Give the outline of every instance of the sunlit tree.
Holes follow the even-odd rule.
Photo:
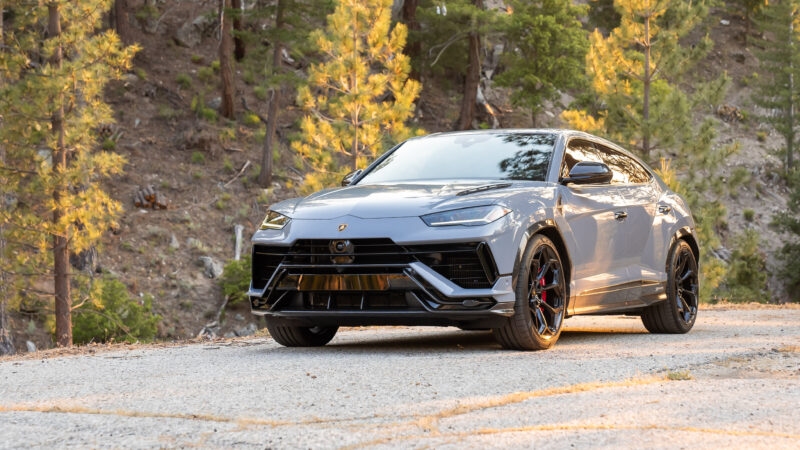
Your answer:
[[[103,101],[103,91],[107,82],[129,68],[136,47],[123,48],[115,31],[102,31],[104,15],[111,6],[111,0],[85,0],[79,1],[54,0],[49,2],[6,1],[5,6],[13,20],[5,23],[5,48],[0,53],[0,144],[4,152],[0,175],[1,202],[0,223],[4,245],[0,261],[4,288],[18,300],[43,296],[55,299],[56,343],[62,346],[71,345],[71,279],[69,255],[92,247],[113,224],[121,206],[103,190],[101,183],[104,178],[121,172],[125,160],[114,152],[99,150],[97,131],[100,125],[112,122],[111,108]],[[53,283],[41,283],[50,278]]]
[[[420,92],[420,84],[409,78],[410,65],[407,57],[402,51],[406,41],[406,28],[403,24],[391,25],[391,0],[341,0],[329,17],[326,29],[315,32],[313,38],[324,61],[309,68],[308,86],[300,88],[298,101],[307,113],[301,122],[301,136],[291,144],[311,168],[305,180],[305,190],[313,190],[334,184],[346,171],[364,167],[368,161],[383,152],[387,146],[411,136],[413,132],[406,124],[413,112],[413,104]]]

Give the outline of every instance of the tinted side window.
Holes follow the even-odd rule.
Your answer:
[[[650,180],[650,175],[640,164],[633,159],[623,154],[602,145],[597,145],[602,155],[602,160],[613,172],[612,184],[626,184],[645,183]]]
[[[578,139],[574,139],[569,142],[564,155],[564,161],[562,165],[561,178],[566,178],[571,170],[577,162],[587,161],[600,162],[604,162],[599,151],[597,149],[593,143]]]

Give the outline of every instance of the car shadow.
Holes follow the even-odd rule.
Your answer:
[[[344,339],[335,339],[324,347],[306,348],[290,348],[282,347],[269,349],[269,351],[312,353],[349,353],[356,354],[378,352],[382,353],[439,352],[495,352],[501,349],[500,345],[495,341],[490,331],[482,330],[478,331],[444,330],[433,333],[426,333],[418,335],[400,335],[372,334],[368,331],[360,331],[358,340]],[[558,349],[560,345],[567,345],[571,343],[581,343],[611,337],[622,345],[627,341],[633,340],[637,335],[648,334],[647,331],[635,331],[627,329],[617,329],[610,328],[599,330],[566,330],[562,332],[558,342],[553,348]]]

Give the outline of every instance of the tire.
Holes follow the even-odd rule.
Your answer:
[[[667,300],[658,303],[645,308],[641,316],[644,326],[650,333],[659,334],[680,334],[687,333],[693,326],[697,316],[699,283],[697,262],[691,248],[685,240],[680,240],[675,243],[670,251],[666,266],[668,277],[666,287]]]
[[[559,338],[566,309],[567,291],[562,263],[556,247],[550,239],[543,235],[535,235],[528,243],[515,275],[516,283],[515,291],[516,295],[514,314],[503,327],[493,329],[494,338],[506,349],[521,350],[543,350],[552,347]]]
[[[280,321],[270,320],[267,324],[268,331],[273,339],[280,344],[286,347],[312,347],[323,346],[332,340],[339,327],[306,327],[283,325]]]

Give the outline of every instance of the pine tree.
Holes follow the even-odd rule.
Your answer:
[[[270,187],[272,180],[278,120],[282,112],[280,106],[287,92],[301,84],[303,80],[295,72],[284,67],[283,61],[287,56],[291,59],[302,60],[311,52],[309,36],[312,30],[320,28],[325,21],[325,17],[333,10],[332,0],[278,0],[273,3],[247,11],[247,20],[257,23],[257,31],[242,32],[245,41],[268,42],[270,46],[254,45],[243,62],[247,70],[251,70],[260,78],[260,87],[266,93],[267,107],[267,114],[263,121],[267,125],[262,150],[261,165],[258,181],[259,185],[265,188]]]
[[[674,0],[616,0],[615,5],[621,16],[620,26],[605,37],[596,29],[590,37],[590,47],[586,60],[586,70],[594,91],[604,106],[591,120],[586,111],[567,111],[563,118],[574,127],[587,128],[593,122],[607,135],[636,149],[647,159],[653,150],[672,148],[676,143],[676,139],[686,128],[691,129],[692,118],[688,111],[691,104],[673,80],[678,79],[711,49],[711,40],[706,36],[695,46],[682,45],[680,39],[694,29],[707,13],[707,5],[705,1],[685,2]]]
[[[515,105],[529,109],[534,127],[536,123],[536,116],[540,112],[544,101],[555,99],[560,90],[578,87],[583,79],[585,55],[588,48],[587,36],[578,19],[586,13],[586,7],[572,5],[572,0],[546,0],[539,2],[516,0],[509,3],[514,12],[509,15],[504,29],[510,50],[504,54],[504,62],[507,70],[494,79],[499,86],[515,88],[512,100]]]
[[[714,147],[715,123],[711,118],[696,124],[692,115],[699,107],[720,103],[728,82],[727,76],[705,83],[695,83],[691,97],[676,84],[691,67],[710,50],[711,43],[707,36],[693,47],[683,46],[681,40],[703,20],[707,12],[707,4],[703,2],[685,2],[677,0],[616,0],[615,5],[621,16],[620,26],[604,38],[597,29],[591,36],[586,69],[596,101],[586,109],[566,111],[561,117],[573,127],[608,137],[637,152],[650,162],[662,157],[661,177],[672,181],[671,188],[685,196],[695,216],[701,248],[701,297],[708,298],[725,277],[724,263],[709,255],[722,244],[716,232],[724,222],[726,212],[720,198],[725,189],[720,178],[708,176],[709,172],[720,166],[736,147]],[[682,177],[679,184],[675,168],[680,168]]]
[[[0,115],[3,119],[0,136],[6,157],[0,168],[0,183],[5,193],[4,208],[0,209],[0,227],[5,245],[1,269],[7,287],[18,301],[42,295],[41,281],[52,276],[54,292],[43,294],[55,298],[56,342],[62,346],[72,345],[69,253],[85,250],[94,245],[112,224],[121,207],[101,187],[101,179],[121,172],[124,159],[114,153],[98,150],[98,125],[112,122],[111,109],[102,101],[105,84],[129,68],[136,47],[123,48],[115,31],[101,31],[103,16],[111,6],[111,0],[84,0],[80,2],[56,1],[36,5],[26,1],[6,2],[14,18],[5,31],[7,51],[0,52]]]
[[[786,169],[790,172],[794,167],[794,155],[798,142],[797,135],[800,128],[800,114],[797,109],[800,104],[800,0],[781,0],[772,2],[763,11],[763,18],[758,20],[759,27],[765,32],[766,38],[761,43],[765,50],[756,52],[761,64],[763,75],[754,96],[755,103],[767,111],[761,118],[771,124],[785,138]]]
[[[391,28],[391,0],[340,0],[330,16],[325,30],[313,33],[313,39],[324,58],[323,62],[312,66],[309,71],[308,85],[301,88],[298,95],[298,102],[307,113],[301,123],[301,137],[291,145],[313,170],[306,176],[305,189],[310,191],[335,184],[347,170],[340,167],[340,159],[346,158],[351,171],[365,166],[366,162],[380,154],[390,145],[410,137],[414,133],[405,125],[413,113],[413,104],[420,92],[420,83],[409,79],[410,66],[406,55],[402,53],[407,31],[402,23]]]
[[[745,48],[748,44],[748,39],[751,31],[753,19],[769,2],[769,0],[734,0],[734,5],[744,18],[745,22],[745,29],[743,41]]]
[[[792,189],[786,210],[778,214],[773,218],[773,222],[781,232],[785,233],[786,238],[779,252],[779,257],[783,263],[778,275],[783,279],[791,300],[800,300],[800,171],[794,173],[790,179],[790,185]]]
[[[425,72],[461,81],[462,95],[459,107],[459,115],[453,126],[454,130],[472,129],[477,113],[476,102],[481,79],[481,70],[485,56],[483,43],[486,36],[496,33],[501,23],[500,14],[497,10],[485,7],[483,0],[455,0],[446,2],[427,2],[417,10],[421,31],[415,35],[411,43],[422,42],[423,54],[426,58]],[[416,63],[421,66],[421,61]]]

